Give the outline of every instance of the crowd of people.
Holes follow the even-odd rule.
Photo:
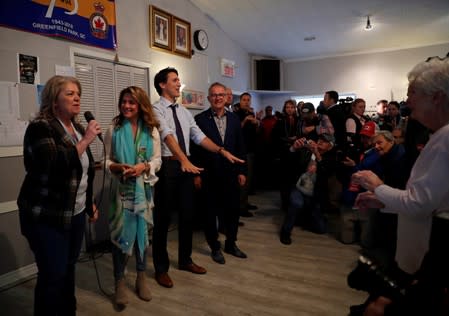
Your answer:
[[[449,196],[447,177],[449,102],[449,62],[436,58],[419,64],[410,72],[407,107],[395,101],[379,100],[377,115],[369,117],[365,114],[366,102],[361,98],[354,99],[349,109],[339,104],[338,91],[327,91],[320,106],[286,99],[281,113],[273,114],[273,106],[267,106],[264,112],[254,113],[249,92],[241,94],[238,103],[233,104],[232,90],[217,81],[207,89],[210,108],[194,116],[177,102],[181,86],[178,70],[166,67],[155,75],[154,86],[161,99],[152,105],[145,90],[131,85],[120,92],[117,114],[105,134],[105,171],[113,178],[108,216],[111,238],[116,305],[123,308],[130,302],[125,270],[129,257],[134,253],[136,260],[135,292],[141,300],[151,301],[151,293],[146,274],[150,230],[155,278],[159,285],[169,288],[175,285],[168,273],[170,264],[167,242],[169,226],[175,212],[178,220],[178,268],[195,274],[206,274],[207,270],[192,260],[192,237],[195,224],[195,191],[201,192],[205,214],[203,226],[212,261],[225,265],[225,253],[245,260],[248,255],[237,246],[240,217],[251,217],[257,206],[250,204],[248,197],[256,191],[255,180],[263,176],[280,190],[280,206],[285,216],[279,230],[280,243],[287,245],[292,243],[291,233],[296,224],[315,233],[327,233],[327,214],[336,214],[351,221],[342,221],[340,240],[345,243],[360,242],[364,254],[401,278],[404,287],[413,285],[413,294],[427,292],[419,302],[406,296],[400,302],[382,292],[372,293],[364,304],[351,308],[351,315],[399,315],[406,310],[432,310],[432,316],[447,310],[448,290],[447,256],[443,239],[447,237],[447,216]],[[21,228],[36,258],[38,276],[35,292],[35,315],[76,315],[75,266],[81,248],[86,213],[94,222],[99,214],[93,198],[94,162],[88,146],[101,132],[98,122],[90,119],[85,130],[79,123],[81,88],[79,81],[73,77],[54,76],[45,84],[39,115],[29,124],[24,140],[24,162],[27,173],[18,198]],[[227,237],[223,247],[219,240],[219,231]],[[261,172],[260,165],[274,173]]]

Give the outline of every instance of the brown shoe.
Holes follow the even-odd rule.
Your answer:
[[[155,278],[158,284],[162,286],[167,288],[171,288],[173,287],[173,283],[167,272],[163,272],[161,273],[157,273],[155,274]]]
[[[200,266],[199,266],[192,262],[192,263],[185,265],[179,265],[179,270],[189,271],[190,272],[196,274],[204,274],[208,271],[206,269]]]
[[[144,271],[139,271],[137,272],[136,285],[136,290],[138,297],[145,301],[150,301],[152,298],[151,292],[148,284],[146,275]]]
[[[122,278],[116,282],[115,289],[115,303],[118,307],[123,308],[129,303],[128,293],[128,289],[127,287],[125,278]]]

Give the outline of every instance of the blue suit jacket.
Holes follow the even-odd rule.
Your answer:
[[[214,143],[225,148],[228,151],[239,158],[245,160],[246,156],[246,151],[241,127],[239,118],[232,112],[226,111],[226,131],[223,143],[217,126],[214,119],[213,111],[209,108],[195,116],[196,123],[206,136],[210,138]],[[221,154],[213,153],[195,145],[191,147],[192,161],[199,166],[205,168],[205,174],[225,176],[236,176],[239,174],[247,175],[247,168],[246,164],[231,163],[225,158]]]

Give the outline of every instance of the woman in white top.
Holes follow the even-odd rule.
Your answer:
[[[355,204],[361,209],[368,208],[380,208],[385,212],[394,212],[398,214],[397,243],[396,258],[399,268],[410,274],[415,273],[423,262],[424,256],[429,249],[429,244],[432,228],[432,220],[436,218],[447,217],[449,210],[449,68],[449,58],[441,59],[437,57],[429,59],[415,66],[408,76],[409,82],[407,103],[411,111],[411,117],[415,119],[434,132],[429,141],[425,146],[414,165],[405,190],[394,189],[384,184],[376,175],[369,171],[360,171],[353,175],[353,179],[369,191],[359,194]],[[447,282],[447,266],[437,278]],[[382,299],[379,303],[381,307],[386,305],[390,301]],[[448,239],[438,241],[444,244]],[[447,256],[443,259],[447,262]]]
[[[146,92],[139,87],[131,86],[121,91],[118,105],[120,113],[114,119],[106,134],[105,140],[106,152],[106,169],[115,177],[111,191],[111,205],[109,213],[109,225],[113,246],[112,250],[116,288],[115,303],[122,308],[128,304],[128,293],[124,274],[128,256],[135,252],[137,276],[136,283],[136,292],[141,299],[147,301],[151,300],[151,294],[145,273],[146,267],[146,250],[149,244],[148,235],[148,229],[152,226],[153,188],[158,179],[155,174],[161,167],[161,147],[158,129],[159,125]]]

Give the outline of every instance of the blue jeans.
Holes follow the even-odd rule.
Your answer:
[[[113,270],[115,281],[117,281],[123,278],[125,269],[128,259],[128,255],[121,250],[117,246],[113,245],[112,250],[113,266]],[[143,252],[143,258],[140,256],[140,252],[138,248],[137,241],[134,241],[134,249],[136,260],[136,271],[142,272],[146,270],[146,248]]]
[[[290,234],[296,222],[298,216],[300,216],[300,222],[302,222],[301,226],[306,229],[318,233],[323,233],[327,231],[326,225],[326,221],[321,211],[321,208],[319,204],[317,204],[313,197],[307,196],[300,192],[298,189],[294,188],[290,194],[290,200],[287,212],[282,227],[282,233]]]
[[[38,269],[38,275],[35,289],[34,316],[76,315],[75,282],[75,265],[79,256],[85,231],[85,212],[72,217],[72,223],[70,231],[65,231],[50,226],[44,223],[29,223],[22,227],[23,234],[27,239],[31,249],[35,255],[35,259]]]
[[[304,205],[304,197],[302,193],[297,189],[293,188],[290,193],[290,198],[286,216],[285,217],[284,222],[282,226],[282,231],[286,233],[290,233],[292,230],[295,224],[298,212]]]

